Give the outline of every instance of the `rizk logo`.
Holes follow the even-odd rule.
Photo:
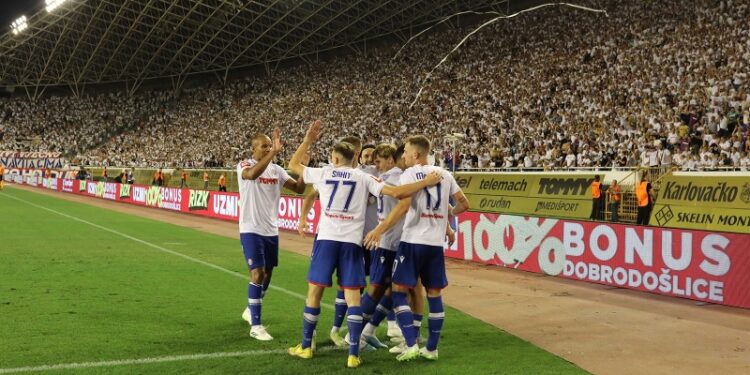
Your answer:
[[[126,198],[130,197],[130,195],[131,185],[126,184],[122,184],[120,187],[120,198]]]
[[[206,210],[208,207],[209,195],[209,191],[199,190],[190,190],[189,207],[189,211],[198,210]]]

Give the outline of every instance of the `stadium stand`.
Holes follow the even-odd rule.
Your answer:
[[[416,39],[394,60],[399,43],[325,62],[290,67],[270,77],[253,75],[221,85],[184,89],[179,96],[167,91],[144,91],[130,97],[125,92],[77,97],[49,97],[33,101],[20,97],[0,99],[0,150],[62,151],[72,160],[87,165],[151,167],[228,167],[248,154],[248,139],[255,133],[281,125],[286,142],[297,144],[309,119],[317,118],[339,131],[326,133],[332,135],[350,132],[361,134],[367,143],[398,141],[416,127],[434,140],[439,151],[435,158],[445,166],[460,169],[484,168],[561,169],[576,167],[674,167],[689,171],[750,167],[750,92],[747,85],[750,56],[750,34],[746,20],[750,18],[750,7],[745,2],[707,0],[650,2],[622,0],[608,3],[609,17],[563,8],[550,8],[493,24],[478,33],[427,82],[424,94],[411,110],[409,106],[424,76],[473,26],[439,30]],[[325,163],[325,151],[334,138],[322,140],[312,159]],[[459,132],[466,136],[456,151],[444,135]]]

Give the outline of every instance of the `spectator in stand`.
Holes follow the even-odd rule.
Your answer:
[[[108,173],[107,168],[108,167],[104,166],[102,172],[102,181],[107,182],[108,180]]]
[[[5,136],[0,141],[0,150],[59,151],[85,165],[123,165],[141,167],[227,167],[246,156],[237,141],[268,130],[275,124],[285,124],[290,143],[301,142],[304,123],[312,117],[344,126],[372,144],[402,139],[417,124],[441,149],[446,168],[463,166],[457,155],[482,156],[481,147],[487,147],[494,167],[563,169],[579,166],[602,168],[637,165],[642,152],[645,166],[665,166],[653,148],[657,140],[673,156],[686,150],[698,155],[702,146],[736,135],[741,161],[749,152],[750,93],[746,72],[750,71],[750,24],[750,4],[737,0],[662,0],[657,4],[634,0],[617,0],[606,3],[610,18],[562,7],[551,7],[491,25],[478,32],[431,77],[415,107],[409,107],[426,71],[475,26],[426,33],[411,43],[396,59],[391,59],[401,45],[391,45],[329,62],[295,67],[272,77],[249,76],[218,87],[204,86],[184,90],[179,99],[167,91],[142,92],[132,98],[119,93],[77,97],[54,96],[33,102],[21,97],[0,98],[0,125]],[[335,137],[326,134],[313,151],[314,160],[324,161]],[[441,142],[444,135],[455,132],[465,136],[457,147]],[[289,150],[279,156],[288,160]],[[479,159],[465,165],[478,166]]]

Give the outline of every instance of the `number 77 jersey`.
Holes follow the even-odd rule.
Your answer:
[[[405,218],[401,240],[408,243],[442,247],[444,243],[445,233],[448,220],[449,198],[460,190],[453,176],[441,167],[416,165],[405,170],[401,176],[400,181],[401,185],[412,183],[424,179],[426,175],[433,171],[439,171],[442,175],[442,181],[435,185],[421,190],[413,195],[410,207]]]
[[[365,215],[369,194],[379,196],[384,186],[383,182],[377,178],[350,167],[343,167],[335,168],[327,166],[322,168],[305,168],[303,176],[305,183],[313,184],[318,192],[320,197],[322,215],[318,227],[317,239],[351,243],[361,246],[362,242],[365,223]]]

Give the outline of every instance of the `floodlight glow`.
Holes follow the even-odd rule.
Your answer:
[[[52,12],[53,11],[65,2],[67,0],[45,0],[47,13],[48,12]]]
[[[23,31],[24,30],[28,27],[27,20],[25,16],[21,16],[13,22],[11,26],[13,34],[16,35]]]

